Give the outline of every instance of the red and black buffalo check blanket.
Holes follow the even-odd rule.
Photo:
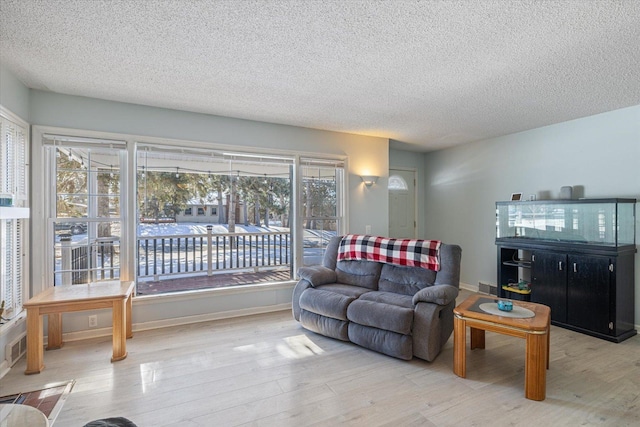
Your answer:
[[[396,239],[364,235],[345,235],[341,240],[338,253],[338,260],[366,260],[406,266],[420,267],[432,270],[439,271],[440,267],[439,258],[439,248],[442,242],[434,240],[402,239]]]

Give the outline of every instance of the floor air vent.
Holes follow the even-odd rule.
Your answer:
[[[482,293],[490,295],[497,295],[497,287],[493,285],[487,283],[479,282],[478,291],[480,293]]]

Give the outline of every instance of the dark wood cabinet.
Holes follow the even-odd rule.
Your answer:
[[[523,299],[550,306],[552,324],[615,342],[620,342],[634,335],[635,305],[635,199],[596,199],[588,200],[513,202],[496,202],[498,296],[502,298]],[[530,283],[530,295],[515,295],[507,285],[521,282]]]
[[[615,290],[615,281],[611,281],[612,265],[610,258],[601,256],[592,256],[572,254],[568,256],[567,289],[567,318],[566,323],[573,326],[601,334],[610,335],[613,330],[613,321],[612,316],[615,312],[615,305],[611,305],[611,295]]]
[[[528,301],[544,304],[550,307],[552,324],[615,342],[620,342],[636,334],[634,327],[634,262],[635,248],[624,248],[600,250],[569,245],[531,243],[532,242],[498,241],[498,280],[499,284],[530,278],[531,292]],[[526,262],[514,263],[514,254],[530,256],[530,264]],[[502,298],[514,298],[512,294],[498,286],[498,295]]]
[[[551,315],[553,320],[558,322],[567,323],[567,255],[562,253],[558,253],[539,250],[532,251],[532,269],[531,300],[551,307]]]
[[[571,254],[540,250],[532,251],[532,289],[531,300],[547,305],[552,309],[552,319],[559,324],[566,324],[603,334],[609,335],[612,327],[610,319],[611,306],[612,268],[612,261],[609,257],[603,256]]]

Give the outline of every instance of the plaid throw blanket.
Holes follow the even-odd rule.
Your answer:
[[[439,271],[440,267],[439,258],[439,248],[442,242],[433,240],[401,239],[395,239],[364,235],[346,235],[341,240],[338,253],[338,260],[365,260],[408,266],[420,267],[432,270]]]

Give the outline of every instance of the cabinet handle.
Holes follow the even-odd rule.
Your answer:
[[[559,261],[558,263],[558,267],[559,271],[562,271],[563,270],[562,265],[562,261]]]
[[[577,263],[573,263],[573,272],[576,273],[577,273]]]

